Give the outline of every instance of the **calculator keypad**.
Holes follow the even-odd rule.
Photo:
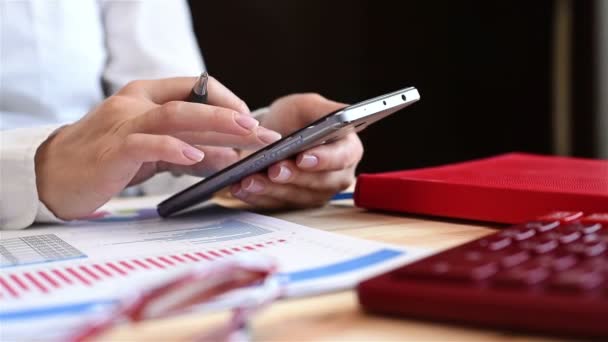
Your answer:
[[[570,333],[574,336],[597,336],[608,337],[608,257],[608,213],[597,213],[567,212],[561,211],[547,214],[532,221],[505,228],[500,231],[428,257],[379,277],[379,282],[388,287],[395,286],[391,292],[379,293],[376,306],[388,313],[443,319],[541,331]],[[399,307],[393,304],[391,296],[395,296],[394,301],[404,304]],[[407,303],[419,303],[417,307]]]

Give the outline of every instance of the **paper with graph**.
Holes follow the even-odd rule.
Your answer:
[[[63,226],[47,226],[19,231],[0,231],[0,328],[26,326],[31,321],[83,315],[112,303],[124,293],[141,287],[152,279],[156,281],[171,276],[172,271],[194,264],[209,263],[237,255],[260,254],[275,258],[279,266],[279,275],[287,285],[289,295],[298,296],[352,287],[365,278],[419,257],[421,252],[329,233],[265,216],[244,212],[212,207],[188,215],[170,219],[159,219],[153,209],[120,210],[99,212],[89,221],[77,222]]]

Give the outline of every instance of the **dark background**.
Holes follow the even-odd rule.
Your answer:
[[[408,86],[416,86],[423,96],[420,102],[372,126],[361,134],[366,151],[358,172],[375,172],[433,165],[487,156],[510,151],[552,154],[552,107],[553,19],[554,1],[546,0],[491,1],[473,0],[448,1],[430,0],[408,1],[329,1],[229,0],[225,1],[190,1],[194,26],[208,70],[247,102],[251,108],[266,106],[277,97],[296,92],[317,92],[335,100],[351,103]],[[584,132],[591,122],[593,109],[582,106],[572,130]],[[576,155],[591,156],[594,152],[590,138],[580,133],[574,151]],[[589,66],[590,52],[583,39],[577,46],[576,63]],[[577,16],[586,18],[591,10],[586,1],[575,1]],[[576,82],[589,85],[592,69],[584,69],[576,75]],[[592,91],[579,90],[575,103],[588,103]],[[588,21],[577,20],[577,33],[587,34]]]

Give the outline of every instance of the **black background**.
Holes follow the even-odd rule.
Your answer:
[[[268,105],[276,97],[296,92],[318,92],[329,98],[350,103],[408,86],[416,86],[423,96],[420,102],[370,127],[360,135],[367,151],[358,172],[375,172],[426,166],[487,156],[510,151],[522,151],[548,154],[552,153],[551,81],[553,37],[552,32],[554,1],[490,1],[474,0],[448,1],[430,0],[408,1],[323,1],[233,0],[229,1],[190,1],[194,26],[208,70],[247,102],[252,109]],[[588,148],[579,154],[591,153]]]

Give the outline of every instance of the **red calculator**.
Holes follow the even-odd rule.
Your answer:
[[[486,327],[501,328],[579,337],[608,337],[608,213],[554,212],[538,219],[509,227],[492,234],[444,251],[361,283],[357,290],[360,303],[367,312],[451,322],[472,324]]]

